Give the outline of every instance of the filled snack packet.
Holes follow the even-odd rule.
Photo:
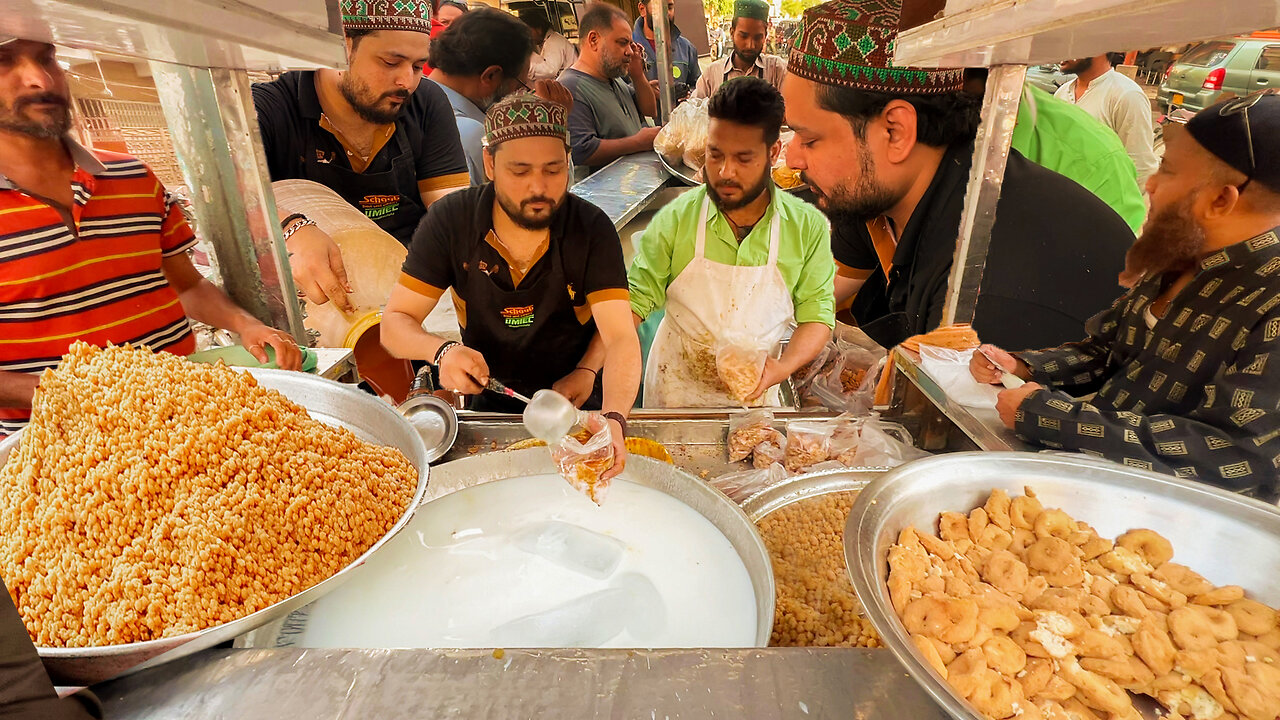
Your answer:
[[[603,416],[592,413],[587,416],[585,431],[591,433],[587,441],[581,442],[573,432],[551,446],[551,455],[561,474],[572,487],[584,494],[597,505],[602,505],[611,482],[601,476],[613,466],[614,454],[611,435],[608,422]]]

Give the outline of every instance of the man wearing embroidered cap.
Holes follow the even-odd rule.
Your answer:
[[[603,409],[612,422],[616,456],[625,457],[622,424],[635,399],[640,379],[640,349],[631,314],[625,266],[617,232],[603,211],[568,192],[569,170],[567,112],[565,106],[523,93],[498,102],[487,112],[484,161],[489,184],[450,195],[432,208],[414,235],[398,286],[392,291],[382,322],[382,343],[396,356],[434,362],[444,388],[470,395],[469,408],[518,413],[523,407],[500,395],[480,393],[492,378],[526,395],[551,387],[579,404]],[[444,292],[452,287],[464,341],[460,345],[423,331],[422,323]],[[582,360],[598,328],[605,350],[594,363]]]
[[[1089,321],[1087,339],[1040,352],[1009,353],[987,348],[1003,368],[1033,382],[1001,393],[998,407],[1003,421],[1026,440],[1049,447],[1097,454],[1131,466],[1197,479],[1274,501],[1280,466],[1280,96],[1257,94],[1204,109],[1184,127],[1166,128],[1164,162],[1147,183],[1152,209],[1141,236],[1129,252],[1121,282],[1132,289],[1107,310]],[[993,383],[999,374],[990,362],[976,355],[970,369],[977,380]],[[1093,394],[1088,402],[1075,398]]]
[[[710,98],[724,82],[735,77],[748,76],[762,78],[779,90],[786,73],[786,59],[763,53],[770,27],[769,22],[770,6],[763,0],[736,0],[730,32],[734,50],[728,56],[712,63],[701,76],[697,83],[693,98]]]
[[[348,63],[348,69],[288,72],[273,82],[253,85],[253,95],[271,179],[308,179],[329,187],[406,245],[427,208],[442,196],[471,184],[450,102],[438,84],[423,82],[422,69],[428,57],[430,22],[429,0],[340,0]],[[340,253],[330,238],[297,214],[282,219],[297,288],[318,304],[333,300],[342,310],[350,310],[346,277]]]
[[[787,152],[788,164],[802,171],[833,222],[833,253],[838,264],[837,301],[852,299],[852,315],[869,335],[888,347],[940,325],[960,224],[979,117],[979,100],[962,92],[962,70],[896,67],[891,61],[901,6],[899,0],[833,0],[806,11],[788,62],[788,75],[783,85],[789,126],[797,133]],[[1051,346],[1079,336],[1086,319],[1104,307],[1134,234],[1112,209],[1073,181],[1031,163],[1014,151],[1008,161],[973,325],[983,338],[1018,348]]]

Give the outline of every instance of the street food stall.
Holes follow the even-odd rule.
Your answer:
[[[531,443],[517,416],[458,414],[435,403],[431,418],[454,418],[431,448],[416,425],[373,396],[323,379],[257,369],[251,382],[218,366],[193,375],[169,362],[82,350],[86,364],[108,356],[148,378],[176,378],[176,389],[157,381],[154,391],[182,393],[212,377],[267,408],[239,419],[267,429],[288,414],[319,439],[280,435],[319,462],[338,445],[359,468],[392,467],[398,505],[376,496],[328,506],[323,533],[345,533],[333,517],[350,511],[368,535],[319,581],[200,628],[121,642],[36,644],[56,684],[92,687],[111,718],[226,717],[855,717],[868,719],[1020,717],[1046,691],[1089,712],[1060,717],[1158,717],[1152,698],[1199,719],[1266,716],[1278,699],[1280,575],[1259,570],[1280,566],[1280,512],[1219,490],[1080,456],[1031,454],[990,416],[955,403],[912,352],[896,352],[887,360],[896,382],[885,416],[904,425],[881,430],[909,460],[913,443],[942,454],[887,470],[840,454],[837,439],[881,421],[846,417],[800,400],[746,424],[737,410],[637,411],[629,426],[643,444],[603,502],[593,503],[565,484],[551,453]],[[227,3],[181,0],[160,10],[138,2],[0,1],[0,31],[150,59],[203,232],[211,239],[228,293],[261,317],[306,340],[254,122],[245,70],[338,66],[344,61],[334,5],[320,0]],[[1148,47],[1280,23],[1280,2],[1252,0],[1224,13],[1188,2],[1026,0],[972,6],[902,34],[898,62],[994,66],[946,318],[955,323],[972,317],[1025,64],[1100,52],[1116,44]],[[655,153],[619,159],[575,187],[623,229],[670,194],[670,173]],[[736,497],[707,481],[748,467],[759,438],[785,435],[820,453],[795,460],[797,473]],[[302,499],[276,498],[282,522],[331,497],[321,483]],[[17,435],[0,445],[0,465],[38,458],[43,449]],[[131,399],[135,391],[107,367],[90,374]],[[1165,672],[1118,683],[1136,657]],[[116,416],[101,415],[138,444],[148,439]],[[1177,658],[1171,635],[1181,648],[1218,651],[1212,658]],[[64,408],[86,388],[68,371]],[[100,461],[109,458],[112,437],[96,437]],[[364,487],[339,466],[342,491]],[[927,608],[913,603],[942,591],[949,598]],[[1193,679],[1182,670],[1193,660],[1208,662]],[[415,384],[410,402],[431,394]]]

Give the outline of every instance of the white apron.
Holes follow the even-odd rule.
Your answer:
[[[794,309],[791,294],[777,266],[781,212],[776,208],[769,230],[769,255],[766,265],[745,267],[714,262],[705,257],[706,228],[711,206],[710,199],[704,197],[693,259],[667,289],[666,315],[659,325],[649,356],[645,375],[643,408],[706,407],[740,407],[718,377],[715,362],[716,341],[725,337],[743,336],[756,339],[776,357],[778,347],[792,325]],[[774,406],[781,405],[777,386],[765,393],[763,404]]]

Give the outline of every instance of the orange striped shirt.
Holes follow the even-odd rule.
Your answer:
[[[89,151],[68,140],[67,145],[76,166],[72,178],[75,203],[70,209],[74,227],[69,226],[62,214],[45,200],[25,193],[0,175],[0,371],[36,373],[55,366],[74,340],[83,340],[97,345],[131,343],[184,355],[194,352],[194,338],[176,292],[162,273],[162,259],[185,252],[197,242],[179,208],[169,198],[160,181],[145,164],[130,156],[103,151]],[[0,438],[25,425],[29,410],[0,407]]]

